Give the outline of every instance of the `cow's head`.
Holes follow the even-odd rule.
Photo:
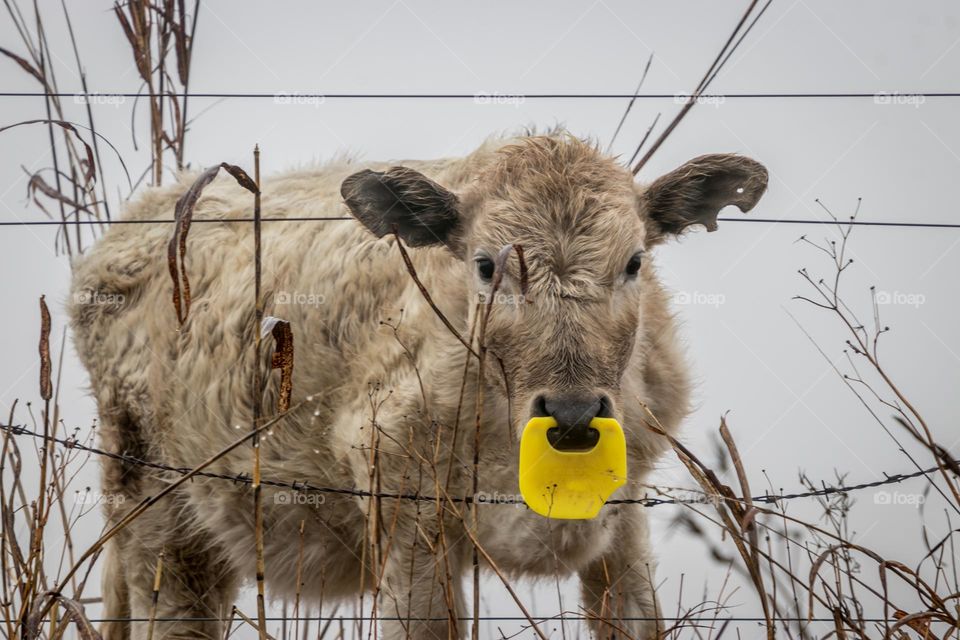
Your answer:
[[[342,187],[343,198],[357,219],[379,237],[395,231],[410,246],[444,245],[462,260],[465,289],[473,302],[493,300],[484,338],[489,351],[501,360],[508,379],[518,430],[534,415],[551,415],[560,426],[551,439],[560,450],[592,447],[597,433],[587,425],[597,416],[622,418],[622,381],[630,358],[645,357],[634,349],[643,330],[643,303],[655,276],[647,255],[653,246],[698,224],[714,231],[718,212],[730,203],[748,212],[767,188],[767,172],[761,164],[743,156],[722,154],[699,157],[645,186],[635,185],[631,172],[590,145],[569,136],[526,137],[499,150],[494,161],[481,170],[474,182],[456,194],[413,170],[399,166],[384,172],[362,171],[347,178]],[[527,269],[525,292],[521,286],[520,263],[515,251],[503,262],[502,275],[498,273],[498,257],[507,245],[521,246]]]

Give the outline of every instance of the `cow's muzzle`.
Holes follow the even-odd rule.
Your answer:
[[[547,432],[547,437],[551,446],[560,451],[583,451],[593,449],[599,441],[599,432],[590,426],[591,420],[598,417],[613,418],[610,399],[604,395],[578,393],[548,394],[538,396],[533,403],[533,416],[552,417],[558,425]]]

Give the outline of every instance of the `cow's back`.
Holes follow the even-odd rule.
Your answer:
[[[191,467],[234,440],[251,422],[254,327],[254,240],[252,222],[200,222],[215,218],[252,218],[253,197],[223,173],[203,191],[187,240],[186,265],[192,301],[186,322],[180,328],[173,303],[167,247],[175,227],[170,223],[113,224],[91,251],[75,263],[70,309],[77,348],[90,376],[104,426],[103,437],[115,447]],[[391,238],[377,240],[353,220],[262,222],[262,291],[267,313],[291,322],[295,346],[294,403],[310,395],[319,399],[278,433],[275,450],[302,445],[304,436],[316,430],[307,420],[333,421],[336,407],[361,392],[382,355],[383,319],[396,318],[412,285]],[[349,217],[338,190],[344,177],[362,168],[384,169],[389,166],[340,163],[271,178],[263,183],[262,212],[263,218]],[[196,176],[187,176],[177,185],[149,191],[128,207],[123,220],[173,220],[175,203]],[[463,182],[463,161],[403,162],[452,183]],[[266,365],[265,415],[272,416],[279,376]],[[440,249],[413,252],[424,270],[453,258]],[[320,473],[329,471],[331,483],[344,481],[334,457],[324,461],[327,451],[318,451]],[[225,472],[248,466],[248,453],[236,453],[214,466]],[[297,473],[297,465],[278,453],[276,464]],[[262,352],[265,364],[273,347],[269,335]]]

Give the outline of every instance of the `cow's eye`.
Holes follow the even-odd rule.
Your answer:
[[[490,282],[494,276],[495,268],[493,260],[487,257],[482,256],[475,259],[478,274],[484,282]]]
[[[642,265],[642,252],[637,252],[629,260],[625,268],[625,273],[628,278],[636,277]]]

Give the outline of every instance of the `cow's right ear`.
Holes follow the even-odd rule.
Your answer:
[[[384,172],[365,170],[353,174],[346,178],[341,186],[341,195],[353,215],[377,237],[382,237],[395,231],[408,246],[417,247],[444,244],[457,253],[461,239],[460,235],[461,225],[458,196],[415,170],[399,166]]]

